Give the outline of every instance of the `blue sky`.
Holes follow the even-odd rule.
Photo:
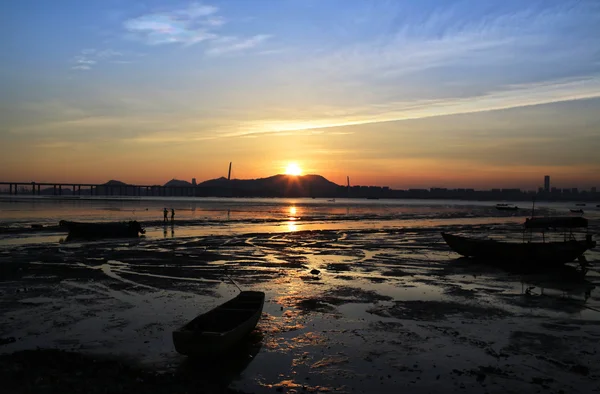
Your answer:
[[[152,176],[213,177],[212,169],[234,159],[242,165],[241,177],[268,176],[291,160],[300,161],[307,171],[342,178],[352,170],[363,183],[383,183],[400,188],[418,181],[399,176],[396,167],[427,168],[426,181],[450,186],[467,181],[444,175],[442,169],[467,172],[483,186],[490,176],[502,183],[526,187],[549,171],[583,186],[599,184],[600,162],[596,153],[600,145],[600,1],[539,1],[233,0],[198,2],[176,1],[41,1],[4,1],[0,6],[0,32],[5,39],[0,42],[0,136],[6,151],[1,178],[69,177],[115,178],[129,160],[164,160]],[[74,172],[67,163],[84,157],[102,159],[102,151],[109,148],[115,152],[104,173],[91,165]],[[133,165],[126,181],[147,180],[149,176]],[[521,169],[502,181],[500,176],[508,167]],[[21,153],[34,152],[26,161]]]

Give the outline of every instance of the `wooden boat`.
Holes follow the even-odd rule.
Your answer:
[[[205,313],[198,316],[182,327],[173,332],[173,340],[176,351],[187,356],[198,356],[222,354],[230,350],[254,329],[261,316],[265,296],[265,292],[251,291],[242,291],[239,295],[227,302]]]
[[[566,217],[564,218],[538,218],[526,219],[524,226],[525,231],[529,231],[529,241],[524,232],[523,242],[500,241],[491,239],[480,239],[444,233],[441,235],[451,249],[462,256],[493,261],[502,261],[509,263],[530,264],[548,266],[555,266],[565,264],[581,257],[587,250],[596,246],[596,242],[592,240],[592,234],[586,234],[585,240],[576,240],[571,230],[581,227],[588,227],[587,219],[580,217]],[[552,229],[564,229],[564,240],[558,242],[554,241],[546,242],[543,234],[543,242],[531,242],[531,232],[534,228],[544,233]]]
[[[139,222],[135,221],[111,223],[88,223],[60,220],[59,225],[68,229],[69,234],[67,239],[87,239],[110,238],[137,238],[140,234],[144,234],[145,232]]]

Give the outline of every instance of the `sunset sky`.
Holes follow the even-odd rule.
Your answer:
[[[173,178],[200,181],[227,175],[228,162],[233,161],[233,177],[248,179],[283,173],[291,161],[297,163],[303,173],[319,174],[342,185],[350,175],[352,184],[388,186],[399,189],[417,187],[519,187],[532,190],[543,184],[543,175],[551,175],[553,187],[600,187],[600,1],[534,0],[470,1],[428,0],[215,0],[207,2],[111,0],[13,0],[0,3],[0,181],[104,182],[112,178],[131,183],[163,183]]]

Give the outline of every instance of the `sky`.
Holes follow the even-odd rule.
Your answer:
[[[369,185],[389,186],[395,189],[441,187],[510,188],[535,189],[543,184],[543,175],[550,175],[552,186],[589,188],[600,184],[600,1],[542,0],[461,1],[439,0],[215,0],[207,2],[111,0],[23,0],[0,2],[0,181],[73,182],[104,182],[111,179],[140,184],[161,184],[173,178],[200,181],[227,175],[229,162],[233,162],[232,177],[244,179],[265,177],[284,172],[289,163],[297,163],[303,173],[319,174],[338,184]]]

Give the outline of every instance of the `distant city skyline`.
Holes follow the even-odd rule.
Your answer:
[[[151,185],[175,177],[183,179],[210,179],[226,174],[227,162],[234,161],[234,177],[249,179],[280,173],[293,161],[306,173],[320,174],[341,185],[349,175],[354,184],[387,186],[397,189],[440,187],[505,188],[537,189],[544,186],[543,175],[551,175],[553,185],[589,189],[600,184],[600,2],[595,0],[499,1],[431,0],[424,1],[322,0],[224,0],[188,1],[144,0],[133,2],[119,0],[59,1],[20,0],[0,3],[0,51],[4,55],[0,69],[0,180],[101,183],[110,178]]]

